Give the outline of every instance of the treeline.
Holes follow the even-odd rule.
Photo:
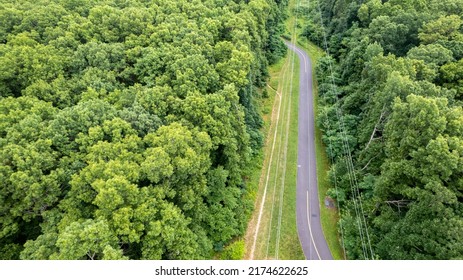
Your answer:
[[[330,171],[332,183],[338,187],[338,195],[333,187],[332,194],[341,204],[343,238],[348,258],[353,259],[373,258],[388,259],[463,259],[463,18],[463,0],[389,0],[320,0],[311,2],[311,6],[303,6],[297,11],[308,17],[302,34],[323,47],[325,33],[330,56],[323,57],[317,69],[320,96],[318,122],[323,131],[328,154],[335,160]]]
[[[12,1],[0,0],[0,259],[209,259],[235,237],[243,233],[253,205],[252,197],[244,179],[248,162],[261,149],[262,137],[259,131],[262,122],[256,102],[260,95],[257,88],[263,86],[267,75],[267,66],[285,53],[285,47],[279,38],[286,1],[260,0],[243,1],[203,0],[56,0]]]

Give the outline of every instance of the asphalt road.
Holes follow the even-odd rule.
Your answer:
[[[297,54],[300,62],[300,80],[298,120],[298,152],[297,193],[296,210],[298,234],[306,259],[313,260],[329,260],[333,259],[322,230],[320,219],[320,206],[318,194],[318,186],[316,170],[315,137],[314,110],[313,101],[312,70],[310,57],[301,49],[290,43],[286,43],[288,47]]]

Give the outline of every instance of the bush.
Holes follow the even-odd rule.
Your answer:
[[[244,240],[237,240],[229,245],[225,248],[221,255],[221,259],[224,260],[240,260],[244,258],[245,252],[245,245]]]

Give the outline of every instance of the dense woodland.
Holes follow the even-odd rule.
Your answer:
[[[263,138],[259,130],[262,124],[256,102],[260,96],[258,89],[268,76],[267,67],[287,51],[279,37],[282,32],[283,11],[288,1],[258,0],[175,0],[32,0],[14,1],[0,0],[0,259],[209,259],[244,232],[253,204],[253,197],[245,182],[247,164],[261,148]]]
[[[330,172],[333,184],[339,189],[337,194],[334,188],[331,193],[341,204],[343,238],[348,258],[415,259],[463,259],[463,253],[463,0],[320,0],[301,7],[297,12],[309,18],[302,34],[325,48],[324,35],[330,55],[322,59],[317,71],[320,92],[318,122],[323,131],[328,154],[334,161]]]

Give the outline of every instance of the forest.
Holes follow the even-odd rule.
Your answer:
[[[299,7],[297,12],[308,17],[301,34],[328,52],[317,67],[317,78],[320,97],[317,121],[323,132],[327,152],[332,160],[330,175],[333,187],[330,194],[340,202],[340,215],[339,228],[348,259],[463,259],[463,25],[463,0],[318,0]]]
[[[263,86],[268,75],[267,67],[287,52],[282,40],[285,0],[233,0],[32,0],[14,1],[0,0],[0,259],[211,259],[245,231],[254,204],[252,192],[246,184],[247,163],[262,149],[263,137],[259,130],[262,124],[257,101],[262,97],[259,88]],[[446,109],[441,121],[456,121],[459,111]],[[454,76],[445,76],[448,87],[455,87]],[[462,65],[452,61],[445,65],[449,71]],[[444,99],[436,99],[435,106],[448,107]]]

